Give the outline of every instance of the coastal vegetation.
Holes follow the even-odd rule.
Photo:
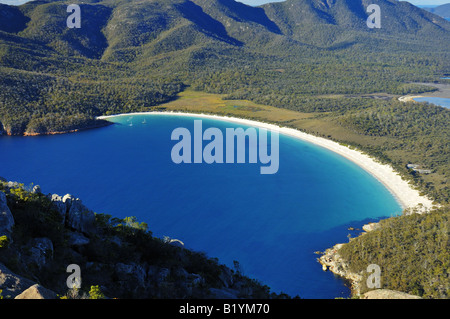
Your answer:
[[[365,271],[368,265],[375,264],[381,268],[381,288],[404,292],[425,298],[446,299],[450,298],[450,279],[449,275],[450,263],[450,257],[448,253],[449,245],[450,219],[450,207],[446,206],[427,214],[410,214],[390,218],[381,221],[376,229],[352,239],[339,249],[340,256],[346,260],[352,273],[362,273],[363,277],[360,284],[360,293],[363,294],[371,289],[367,287],[366,281],[369,274]]]
[[[8,244],[0,246],[0,263],[16,274],[28,279],[21,281],[35,282],[65,299],[86,296],[92,299],[106,298],[213,298],[220,296],[267,299],[272,298],[289,298],[284,294],[272,293],[269,287],[244,275],[239,268],[231,269],[205,254],[174,245],[169,241],[154,237],[146,224],[138,221],[133,216],[121,219],[105,214],[96,214],[84,206],[81,201],[68,195],[62,199],[54,194],[44,195],[32,187],[25,187],[22,183],[0,182],[0,191],[6,194],[6,203],[0,202],[1,207],[7,205],[14,222],[11,232],[6,231]],[[67,265],[76,264],[81,268],[82,287],[78,290],[68,289],[66,281],[70,273],[66,272]],[[18,282],[11,286],[2,287],[4,295],[14,297],[23,291],[15,291],[24,285]],[[0,233],[6,230],[0,227]]]

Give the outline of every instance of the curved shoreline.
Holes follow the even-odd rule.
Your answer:
[[[417,98],[421,98],[426,96],[419,95],[415,96],[411,96],[405,95],[407,96],[402,96],[397,99],[401,102],[418,102],[413,99]]]
[[[391,193],[403,209],[414,208],[420,205],[428,210],[433,207],[433,202],[425,196],[420,195],[419,191],[415,189],[397,173],[393,169],[390,165],[379,163],[374,159],[360,151],[351,149],[336,142],[327,139],[302,132],[296,129],[278,126],[273,124],[240,118],[200,113],[190,113],[165,111],[163,112],[144,112],[128,113],[97,117],[97,119],[108,120],[106,119],[121,116],[146,115],[166,115],[196,117],[213,119],[237,123],[249,126],[264,128],[271,130],[309,142],[327,149],[344,157],[351,161],[369,173],[385,186]]]

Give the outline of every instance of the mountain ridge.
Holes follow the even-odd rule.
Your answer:
[[[215,80],[230,82],[213,90],[219,93],[236,93],[236,87],[253,85],[252,90],[267,90],[262,78],[267,76],[265,68],[291,70],[277,76],[270,74],[275,87],[280,86],[280,94],[323,92],[323,83],[294,87],[302,67],[309,69],[318,62],[333,68],[339,67],[341,60],[363,61],[365,55],[375,62],[382,56],[389,56],[398,62],[409,58],[399,58],[403,53],[408,56],[430,54],[436,55],[440,65],[434,67],[448,73],[444,55],[449,51],[450,35],[450,22],[410,4],[389,0],[290,0],[253,7],[231,0],[141,0],[127,1],[117,0],[63,1],[40,0],[27,3],[17,7],[0,5],[0,15],[5,19],[0,24],[0,72],[2,76],[0,97],[4,104],[0,108],[0,123],[7,134],[39,133],[72,130],[74,125],[89,126],[95,117],[110,112],[139,111],[174,99],[182,88],[202,82],[207,83],[210,77],[221,77]],[[366,24],[367,15],[366,8],[371,2],[379,4],[382,11],[382,29],[369,29]],[[81,9],[81,29],[70,29],[66,27],[67,4],[78,3]],[[399,86],[403,76],[385,78],[385,73],[380,70],[378,83],[396,81]],[[346,91],[358,91],[361,84],[344,85]],[[334,86],[341,86],[341,75],[336,75]],[[379,88],[372,84],[374,92],[382,90],[381,83]],[[331,93],[343,93],[342,89],[333,89]],[[58,117],[67,118],[67,126],[62,122]],[[429,62],[413,63],[413,67]],[[257,75],[258,81],[248,80]],[[427,80],[416,76],[418,82]]]
[[[405,33],[420,36],[425,32],[431,31],[444,34],[450,30],[450,23],[408,3],[386,0],[377,0],[382,12],[390,12],[382,17],[383,27],[376,33],[367,27],[366,22],[368,14],[364,9],[374,1],[362,0],[288,0],[284,2],[266,4],[259,7],[252,7],[233,0],[207,0],[123,1],[106,0],[104,1],[81,1],[83,26],[78,30],[68,30],[65,25],[67,1],[42,1],[24,4],[18,7],[3,6],[0,12],[15,17],[16,24],[6,23],[0,25],[0,30],[18,35],[24,38],[37,40],[58,49],[62,54],[76,53],[91,58],[101,58],[104,51],[134,47],[158,41],[158,35],[176,28],[189,28],[192,37],[197,37],[196,44],[205,40],[196,33],[202,33],[207,40],[224,42],[235,46],[252,45],[252,38],[274,38],[278,35],[304,43],[314,45],[319,44],[314,38],[314,29],[318,29],[315,36],[325,37],[324,33],[357,31],[363,33],[365,37],[372,37],[378,34]],[[309,30],[312,34],[304,34],[301,29]],[[333,44],[326,40],[322,45]],[[173,36],[180,36],[176,31]],[[53,44],[57,41],[64,44]]]
[[[442,17],[448,20],[449,18],[450,20],[450,3],[448,3],[436,7],[430,8],[424,8],[424,10],[426,10],[437,15]]]

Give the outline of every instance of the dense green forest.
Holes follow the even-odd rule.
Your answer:
[[[379,228],[356,238],[352,239],[339,250],[339,254],[350,263],[350,271],[365,274],[362,281],[361,293],[371,290],[365,286],[368,274],[365,270],[369,264],[378,264],[381,269],[381,288],[400,291],[427,298],[450,298],[450,279],[449,275],[450,257],[448,253],[450,225],[450,207],[445,207],[428,214],[414,214],[389,218],[381,221]]]

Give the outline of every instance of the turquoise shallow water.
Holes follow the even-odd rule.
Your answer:
[[[441,106],[446,108],[450,108],[450,98],[446,98],[430,97],[421,97],[419,98],[414,98],[415,101],[420,102],[426,102]]]
[[[138,115],[113,118],[117,125],[72,134],[34,137],[0,137],[0,175],[10,180],[39,184],[45,193],[71,194],[82,199],[85,205],[99,213],[107,213],[117,217],[137,216],[139,220],[147,222],[155,236],[161,237],[166,235],[183,241],[186,247],[201,251],[232,267],[234,259],[239,261],[244,274],[257,279],[271,287],[273,291],[286,293],[306,298],[332,298],[349,296],[349,290],[342,281],[328,272],[323,272],[314,252],[324,250],[335,244],[348,241],[348,226],[359,228],[365,223],[400,213],[401,208],[386,188],[368,173],[353,163],[338,155],[320,147],[288,136],[280,135],[280,165],[278,173],[273,175],[260,175],[260,164],[174,164],[171,159],[171,149],[176,142],[170,140],[173,129],[183,127],[193,130],[193,118],[161,115]],[[246,127],[235,123],[203,119],[204,130],[208,127],[227,128]]]

